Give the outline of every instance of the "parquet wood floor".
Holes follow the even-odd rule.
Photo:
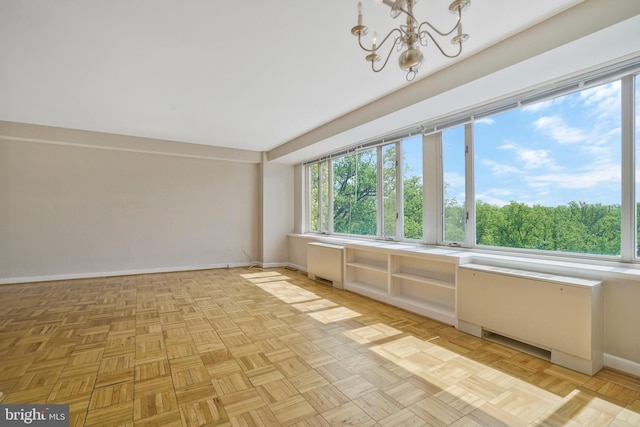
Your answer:
[[[640,426],[640,379],[605,369],[592,378],[491,342],[461,333],[453,327],[307,279],[302,273],[285,269],[225,269],[0,286],[0,403],[69,403],[72,426],[280,426],[441,426]]]

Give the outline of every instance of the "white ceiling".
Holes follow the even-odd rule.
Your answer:
[[[372,73],[349,30],[355,24],[357,0],[256,0],[234,1],[190,0],[111,0],[107,1],[47,0],[0,0],[0,120],[137,136],[224,147],[263,151],[274,150],[359,108],[409,85],[394,58],[382,73]],[[581,0],[473,0],[464,20],[464,28],[471,36],[462,59],[446,60],[432,46],[425,50],[425,62],[418,76],[422,79],[575,5]],[[415,14],[443,27],[451,25],[454,18],[447,10],[450,0],[424,0],[416,5]],[[364,22],[381,36],[392,27],[387,6],[364,0]],[[293,162],[335,146],[337,142],[292,156],[290,149],[286,161]],[[387,120],[385,126],[395,125]]]

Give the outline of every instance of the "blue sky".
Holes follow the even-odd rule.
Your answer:
[[[515,201],[533,205],[557,206],[576,201],[592,203],[617,204],[621,203],[620,98],[620,82],[614,82],[569,95],[516,109],[476,121],[474,127],[475,159],[475,199],[500,206]],[[449,194],[460,202],[464,200],[464,180],[463,129],[459,127],[445,131],[444,165],[445,181],[450,185]]]

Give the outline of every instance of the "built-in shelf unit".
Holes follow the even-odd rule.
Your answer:
[[[309,244],[310,275],[329,276],[329,266],[332,271],[341,266],[344,289],[450,324],[465,332],[525,351],[552,362],[589,375],[595,374],[603,365],[603,283],[598,280],[556,275],[546,272],[546,265],[521,259],[517,260],[524,269],[496,265],[515,261],[511,257],[472,253],[460,248],[432,247],[423,245],[381,241],[348,241],[343,246],[315,244]],[[328,256],[327,249],[344,257]]]
[[[449,324],[457,326],[456,307],[456,274],[457,266],[469,260],[471,256],[466,252],[416,245],[406,245],[371,242],[372,243],[345,243],[345,289],[418,313]]]

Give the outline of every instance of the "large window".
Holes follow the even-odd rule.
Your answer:
[[[539,89],[535,98],[510,100],[475,109],[469,116],[459,113],[450,119],[450,124],[420,125],[421,134],[369,146],[308,167],[311,218],[307,229],[314,231],[480,248],[543,252],[576,256],[615,257],[630,261],[640,261],[640,78],[637,73],[612,77],[618,70],[606,69],[577,81],[566,82],[547,89]],[[603,83],[595,85],[582,83],[597,80]],[[332,217],[322,217],[331,208]]]
[[[607,255],[620,255],[621,180],[620,85],[618,81],[492,116],[475,124],[474,129],[476,224],[476,241],[479,245]]]
[[[334,158],[313,163],[307,166],[309,207],[308,230],[314,232],[366,236],[392,240],[406,239],[421,240],[423,231],[423,206],[422,135],[416,136],[351,152]]]

